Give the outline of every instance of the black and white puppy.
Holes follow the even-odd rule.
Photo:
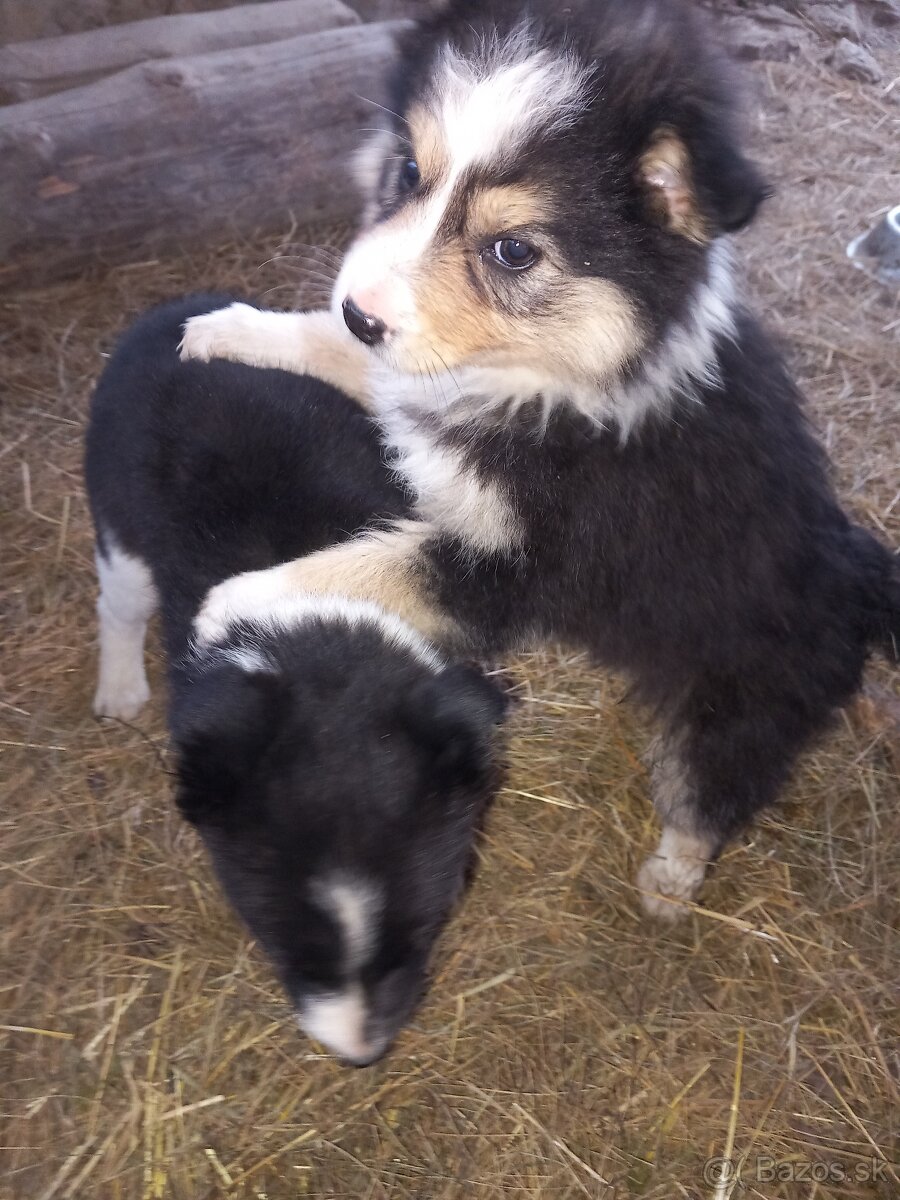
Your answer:
[[[732,68],[718,56],[693,6],[674,0],[453,0],[404,40],[389,107],[396,114],[359,162],[368,216],[337,277],[331,314],[266,314],[238,305],[187,324],[183,353],[308,369],[361,397],[375,414],[413,496],[419,524],[360,538],[273,571],[238,577],[212,593],[197,623],[200,637],[211,637],[246,610],[277,603],[298,588],[379,599],[432,638],[495,652],[550,640],[587,648],[601,662],[626,674],[662,724],[654,758],[654,791],[663,839],[638,876],[648,910],[667,916],[698,892],[709,860],[758,810],[774,801],[798,755],[857,690],[871,648],[896,654],[900,625],[900,580],[890,552],[843,514],[829,481],[827,462],[801,411],[801,399],[777,350],[737,294],[728,235],[751,220],[767,190],[735,134]]]
[[[263,568],[350,537],[373,520],[406,516],[409,499],[385,467],[373,425],[354,401],[319,381],[227,363],[181,363],[176,352],[185,319],[226,302],[224,297],[199,297],[164,306],[143,317],[123,338],[97,386],[87,435],[86,478],[96,530],[99,580],[100,673],[95,712],[131,720],[149,696],[142,651],[148,617],[159,606],[169,669],[171,728],[177,762],[177,805],[200,832],[226,894],[278,968],[302,1028],[350,1062],[363,1065],[382,1055],[423,993],[429,953],[462,889],[479,821],[498,779],[492,735],[505,707],[500,692],[473,668],[453,664],[408,625],[372,602],[296,595],[258,615],[248,612],[213,645],[191,646],[192,621],[208,589],[236,571]]]

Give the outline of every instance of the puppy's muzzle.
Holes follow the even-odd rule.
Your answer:
[[[390,1043],[386,1038],[379,1042],[372,1045],[354,1056],[340,1055],[340,1061],[347,1066],[360,1069],[374,1065],[384,1057],[390,1047]]]
[[[379,345],[384,339],[388,327],[380,318],[364,312],[349,295],[343,302],[342,309],[345,322],[351,333],[367,346]]]

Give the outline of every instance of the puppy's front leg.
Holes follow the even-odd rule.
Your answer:
[[[368,397],[369,351],[327,310],[299,313],[284,313],[260,310],[244,303],[235,303],[225,308],[191,318],[186,322],[180,350],[181,359],[205,361],[220,357],[252,366],[278,368],[294,373],[311,375],[338,388],[365,405]]]
[[[430,527],[412,523],[399,529],[365,534],[355,539],[271,569],[240,574],[211,589],[195,622],[195,633],[201,644],[222,640],[230,627],[243,621],[288,624],[314,611],[313,597],[320,597],[323,611],[331,601],[370,602],[401,619],[432,642],[460,644],[463,639],[460,627],[441,609],[430,593],[421,563],[420,546]],[[353,614],[352,604],[347,610],[349,617]]]

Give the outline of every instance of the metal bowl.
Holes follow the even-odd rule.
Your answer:
[[[847,255],[856,266],[888,285],[900,285],[900,204],[889,210],[872,229],[852,240],[846,248]]]

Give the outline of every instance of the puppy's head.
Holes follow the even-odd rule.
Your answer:
[[[398,370],[425,374],[470,365],[531,374],[538,380],[598,385],[627,371],[683,312],[707,272],[707,250],[719,235],[749,222],[766,189],[734,139],[728,81],[689,9],[675,0],[587,0],[565,5],[543,0],[525,6],[505,0],[456,0],[442,15],[419,27],[403,47],[392,104],[397,118],[367,146],[357,165],[367,201],[365,228],[349,252],[332,298],[351,330]]]
[[[505,709],[501,693],[476,670],[442,663],[434,655],[365,621],[308,622],[294,634],[253,635],[254,647],[222,648],[179,693],[173,723],[176,736],[178,806],[201,834],[228,898],[272,959],[286,987],[302,1028],[346,1061],[362,1066],[381,1057],[424,993],[429,954],[462,889],[480,819],[497,780],[492,735]]]

